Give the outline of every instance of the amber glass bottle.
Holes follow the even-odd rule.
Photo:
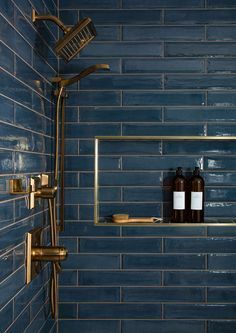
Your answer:
[[[190,179],[189,183],[190,195],[190,222],[193,223],[200,223],[204,222],[204,180],[200,175],[200,168],[196,166],[194,172],[193,170],[193,175]]]
[[[172,184],[173,198],[172,216],[171,218],[172,222],[177,223],[182,223],[187,222],[186,219],[186,186],[187,184],[186,179],[182,174],[182,168],[178,167],[176,171],[176,175],[173,180]]]

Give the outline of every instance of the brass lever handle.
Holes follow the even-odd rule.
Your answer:
[[[31,260],[34,261],[43,261],[58,262],[62,261],[66,259],[68,255],[68,251],[66,248],[62,247],[50,247],[41,246],[37,247],[32,247],[31,254]]]

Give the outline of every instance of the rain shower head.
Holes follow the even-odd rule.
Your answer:
[[[66,87],[81,80],[81,79],[98,70],[109,70],[110,68],[109,64],[97,64],[89,67],[82,71],[77,75],[71,78],[67,79],[65,79],[61,77],[53,77],[51,81],[55,83],[58,83],[60,88]]]
[[[54,16],[50,15],[42,15],[38,16],[33,8],[32,15],[32,21],[34,22],[37,20],[49,20],[53,22],[59,26],[64,32],[64,36],[56,43],[55,50],[57,55],[62,57],[67,63],[76,56],[88,43],[94,39],[96,35],[96,31],[91,19],[89,18],[85,18],[78,22],[73,28],[69,28],[65,26],[61,20]]]

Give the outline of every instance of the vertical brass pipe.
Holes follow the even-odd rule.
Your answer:
[[[57,186],[58,182],[58,173],[59,155],[59,120],[61,99],[64,89],[64,87],[60,87],[59,90],[57,97],[56,109],[55,122],[55,155],[54,174],[54,186]]]
[[[64,231],[64,165],[65,145],[65,96],[63,96],[61,104],[61,135],[60,154],[60,201],[60,216],[59,229],[60,231]]]

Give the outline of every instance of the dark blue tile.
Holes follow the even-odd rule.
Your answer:
[[[202,255],[181,255],[181,258],[177,255],[137,255],[123,255],[123,268],[126,269],[201,269],[205,268],[205,257]]]
[[[210,253],[214,252],[217,253],[221,253],[234,252],[236,244],[234,238],[228,239],[230,238],[193,238],[195,239],[189,238],[179,238],[174,239],[174,238],[170,239],[166,238],[165,241],[165,252],[180,253]]]
[[[69,93],[69,97],[67,102],[68,106],[75,106],[79,105],[84,106],[116,106],[120,104],[120,92],[112,91],[113,92],[108,91],[102,92],[92,91],[80,92],[70,91]]]
[[[14,6],[12,2],[10,0],[10,2],[6,0],[2,0],[4,1],[1,1],[0,8],[1,14],[9,20],[13,20],[14,16]]]
[[[230,8],[236,7],[236,4],[231,0],[207,0],[207,6],[210,7]]]
[[[141,140],[140,141],[134,140],[127,140],[129,141],[124,140],[114,141],[105,140],[100,142],[99,152],[103,155],[116,155],[120,154],[125,155],[149,155],[159,155],[161,149],[160,145],[161,145],[160,141],[153,140],[153,141],[147,140],[149,141]]]
[[[200,319],[198,318],[205,319],[222,319],[224,318],[229,319],[233,317],[236,310],[234,305],[230,305],[222,304],[218,305],[200,304],[191,305],[187,304],[189,305],[165,305],[165,309],[164,310],[165,314],[165,318],[182,319]]]
[[[206,42],[197,42],[193,43],[193,42],[186,43],[180,42],[176,43],[168,42],[170,43],[166,43],[165,56],[174,57],[178,56],[181,57],[192,57],[207,56],[211,57],[228,56],[232,56],[236,54],[236,47],[234,43],[228,43]]]
[[[82,53],[82,57],[107,57],[107,55],[114,57],[128,57],[132,56],[139,57],[156,57],[161,56],[162,47],[160,42],[145,42],[145,49],[143,42],[121,42],[117,43],[113,42],[107,43],[99,42],[99,44],[94,43],[87,47]]]
[[[205,10],[191,10],[193,11],[185,10],[178,11],[170,10],[165,12],[165,23],[168,24],[217,24],[228,23],[226,24],[234,23],[235,13],[235,11],[231,9],[232,10],[221,10],[223,9],[215,10],[209,10],[203,9]]]
[[[200,122],[211,122],[234,121],[235,109],[231,108],[223,107],[219,108],[213,107],[202,107],[198,108],[194,107],[193,108],[179,107],[176,108],[170,107],[169,108],[165,108],[164,113],[164,118],[165,122],[195,122],[193,123]]]
[[[236,84],[236,80],[234,76],[226,75],[211,75],[207,74],[209,75],[190,75],[192,76],[186,75],[167,75],[165,78],[165,88],[168,89],[210,89],[214,90],[225,89],[235,89]]]
[[[215,156],[207,157],[208,156],[204,157],[204,169],[213,170],[221,170],[225,169],[226,170],[230,170],[234,171],[235,159],[233,156],[227,156],[221,157]]]
[[[11,323],[13,319],[13,301],[12,301],[6,305],[0,312],[0,323],[1,321],[0,332],[3,333],[4,333],[8,326],[10,326]]]
[[[71,304],[65,303],[67,304],[60,303],[59,306],[59,317],[62,319],[76,319],[77,317],[77,304]]]
[[[98,236],[119,236],[119,228],[115,227],[108,227],[110,228],[99,226],[100,227],[94,226],[94,224],[90,222],[67,222],[66,224],[66,228],[63,234],[63,236],[69,236],[73,235],[74,236],[82,237],[91,236],[89,237]],[[93,213],[94,207],[91,205],[91,217],[88,211],[88,207],[90,207],[90,206],[81,206],[80,209],[80,219],[83,220],[88,220],[93,219]]]
[[[235,254],[209,254],[208,257],[208,268],[213,270],[213,269],[217,270],[218,269],[227,270],[231,270],[236,269],[235,256],[236,258]]]
[[[65,139],[65,154],[68,155],[78,155],[79,148],[78,147],[78,140],[77,138],[75,139]]]
[[[171,333],[169,332],[177,333],[181,332],[182,333],[187,333],[191,332],[194,333],[205,333],[205,326],[203,321],[179,320],[142,320],[123,320],[122,323],[122,332],[125,333],[146,333],[144,332],[153,333],[159,332],[166,333]]]
[[[72,123],[66,125],[65,134],[67,138],[79,138],[77,137],[86,138],[93,138],[94,136],[105,135],[119,135],[121,130],[120,128],[120,124],[76,124]]]
[[[103,8],[107,9],[111,8],[112,9],[119,8],[119,1],[117,0],[100,0],[98,4],[96,0],[75,0],[72,2],[68,3],[68,1],[66,0],[61,0],[60,7],[62,9],[71,9],[96,8],[100,9]]]
[[[13,74],[14,72],[14,53],[2,43],[0,43],[0,52],[1,58],[0,63],[1,67],[5,69],[7,71]]]
[[[219,229],[218,226],[209,226],[208,229],[208,236],[228,236],[232,237],[236,235],[236,229],[234,226],[230,227],[232,226],[222,227],[221,225]]]
[[[118,287],[64,287],[60,287],[59,296],[61,301],[64,302],[69,302],[73,303],[78,302],[103,302],[101,303],[110,302],[119,302],[120,300],[120,288]]]
[[[120,331],[120,321],[116,320],[101,320],[97,321],[91,320],[81,320],[83,321],[75,320],[59,320],[59,329],[63,332],[67,332],[69,331],[74,332],[78,331],[82,333],[88,333],[86,332],[95,333],[108,333],[112,332],[115,333],[119,333]]]
[[[20,126],[27,128],[34,131],[42,133],[46,133],[47,124],[45,123],[49,120],[43,117],[42,117],[35,112],[33,112],[30,110],[19,105],[16,105],[15,110],[15,123]]]
[[[80,88],[82,90],[131,90],[138,89],[136,90],[153,89],[162,89],[162,80],[161,76],[156,75],[156,76],[151,75],[146,76],[142,75],[138,76],[132,75],[126,75],[115,75],[114,76],[108,75],[95,75],[90,77],[85,80],[81,81]]]
[[[124,124],[123,127],[123,135],[140,135],[147,136],[154,135],[152,136],[158,135],[156,136],[162,135],[166,136],[171,135],[177,135],[175,136],[182,135],[204,135],[204,129],[203,125],[197,124],[182,124],[184,125],[178,124],[155,124],[155,125],[150,123],[146,124],[139,124],[136,123],[132,124]]]
[[[91,271],[81,271],[79,275],[79,281],[78,281],[80,285],[96,286],[102,286],[100,285],[109,286],[149,286],[147,285],[153,286],[157,286],[161,284],[161,272],[149,271],[150,272],[141,271],[137,272],[127,271],[99,271],[95,272]]]
[[[94,254],[80,254],[82,253],[76,254],[70,253],[69,257],[68,258],[63,264],[63,268],[70,269],[118,269],[120,266],[120,260],[119,255],[114,254],[110,255]],[[82,238],[81,241],[82,243]]]
[[[215,201],[213,202],[222,201],[229,201],[233,202],[236,201],[236,189],[234,188],[229,188],[222,187],[220,188],[207,188],[205,192],[205,196],[207,201]]]
[[[235,288],[227,287],[226,288],[220,287],[210,287],[208,288],[207,289],[207,296],[208,302],[221,303],[227,303],[232,302],[230,303],[235,303],[236,299],[236,290]]]
[[[144,202],[161,201],[165,200],[166,194],[161,187],[132,187],[130,188],[124,188],[122,194],[123,192],[123,201],[126,202]]]
[[[6,333],[18,333],[24,331],[25,328],[29,325],[30,321],[30,310],[28,306],[13,323],[10,327],[9,330],[6,331]]]
[[[224,222],[224,218],[226,222],[230,220],[230,221],[234,220],[236,212],[236,207],[235,203],[227,202],[210,202],[205,204],[205,216],[215,217],[216,218],[220,219],[220,221]]]
[[[164,285],[169,286],[234,286],[236,282],[236,276],[235,272],[217,271],[195,271],[197,272],[191,271],[177,271],[173,272],[169,271],[164,273]]]
[[[122,290],[122,298],[123,302],[201,302],[205,300],[204,288],[196,287],[189,288],[169,287],[155,287],[151,288],[139,287],[124,287]]]
[[[234,136],[236,133],[236,127],[235,125],[221,124],[221,126],[217,124],[210,124],[208,127],[208,135],[219,136],[230,136],[230,135]]]
[[[13,223],[14,212],[13,208],[14,206],[14,202],[12,201],[8,201],[0,203],[0,229],[1,229]]]
[[[176,27],[167,26],[163,27],[159,27],[151,26],[153,27],[143,26],[123,26],[123,40],[136,41],[142,40],[143,41],[147,41],[154,40],[152,41],[161,40],[167,41],[168,40],[174,41],[179,40],[183,41],[188,40],[192,41],[197,40],[204,40],[204,29],[201,27],[194,27],[188,26],[182,27],[174,26]]]
[[[208,324],[207,328],[209,333],[222,333],[220,332],[229,333],[234,333],[236,329],[236,325],[235,321],[231,320],[225,320],[223,321],[217,320],[215,321],[209,321]]]
[[[85,319],[91,318],[104,319],[129,319],[133,318],[135,319],[140,318],[148,319],[161,318],[161,305],[157,304],[121,304],[123,303],[117,304],[87,304],[83,304],[79,304],[78,309],[78,314],[80,318]]]
[[[179,158],[181,157],[169,156],[133,156],[129,157],[124,157],[123,160],[123,170],[161,170],[165,169],[166,170],[170,170],[170,169],[174,170],[179,163]],[[183,168],[190,168],[194,165],[200,166],[201,164],[201,157],[189,156],[185,156],[183,161],[181,161],[181,164]]]
[[[15,153],[15,172],[39,172],[46,171],[47,167],[47,160],[45,155],[41,154],[20,153],[19,153]]]
[[[217,72],[228,73],[235,73],[236,69],[236,65],[234,59],[232,58],[222,59],[208,59],[207,63],[208,67],[208,72],[213,73]]]
[[[74,205],[65,205],[65,219],[68,220],[77,220],[78,218],[78,206]]]
[[[9,252],[5,254],[0,257],[1,267],[0,277],[0,281],[4,280],[8,275],[12,274],[14,268],[13,257],[13,251],[9,251]]]
[[[65,74],[77,74],[86,68],[91,66],[95,64],[96,63],[102,63],[109,64],[110,68],[109,70],[109,74],[112,73],[120,73],[120,60],[115,58],[106,58],[106,56],[103,57],[105,58],[98,57],[100,58],[92,58],[78,59],[74,58],[70,63],[70,66],[66,66],[68,65],[63,61],[60,61],[60,73]],[[101,70],[101,72],[103,72],[104,73],[105,72]]]
[[[172,8],[170,7],[183,8],[187,7],[189,8],[200,7],[204,7],[204,2],[201,0],[189,0],[191,1],[185,0],[179,0],[181,1],[173,0],[146,0],[145,2],[141,0],[123,0],[123,4],[122,2],[124,8],[131,8],[135,7],[140,8],[151,8],[149,9],[156,8]]]
[[[95,253],[124,253],[128,252],[133,253],[156,253],[161,252],[161,240],[157,238],[151,238],[147,239],[137,238],[100,238],[96,239],[80,239],[80,252]]]
[[[138,10],[132,9],[134,10],[117,10],[109,11],[109,16],[106,10],[80,10],[80,17],[87,17],[87,16],[92,18],[95,25],[127,25],[146,24],[148,21],[148,24],[156,24],[161,23],[161,10]]]
[[[3,174],[9,174],[13,173],[13,157],[11,152],[8,152],[0,151],[0,172]]]
[[[220,41],[218,40],[225,41],[234,41],[235,39],[236,28],[234,26],[228,27],[220,27],[216,26],[218,27],[208,27],[207,32],[207,39],[209,40]]]
[[[68,252],[72,252],[76,253],[77,251],[77,240],[76,236],[74,237],[62,237],[64,236],[60,237],[59,242],[60,240],[60,245],[65,247],[70,251]]]
[[[37,332],[41,330],[45,324],[46,320],[47,319],[50,307],[49,303],[47,303],[34,318],[31,322],[29,326],[25,329],[25,333]]]
[[[141,177],[140,178],[141,174],[140,172],[129,172],[122,171],[118,172],[101,172],[99,176],[100,176],[99,182],[100,186],[134,186],[156,186],[161,185],[162,180],[162,176],[160,172],[150,171],[151,172],[141,173],[145,177]],[[83,180],[83,175],[81,175],[81,182],[86,181],[86,179]]]
[[[0,102],[1,106],[0,113],[0,119],[9,123],[13,123],[14,119],[14,103],[10,100],[4,97],[5,96],[0,96]]]
[[[79,204],[77,203],[84,204],[93,204],[94,200],[94,190],[92,189],[65,189],[65,195],[66,199],[65,200],[65,204]],[[107,187],[109,188],[101,188],[99,192],[100,200],[104,202],[105,201],[119,201],[121,200],[121,196],[120,189],[118,188],[113,188]]]
[[[140,122],[144,121],[155,122],[160,122],[162,119],[161,108],[152,108],[146,107],[148,108],[132,107],[109,107],[105,108],[99,107],[94,107],[92,108],[80,107],[79,118],[80,122],[100,122],[104,123],[109,122]]]
[[[77,270],[67,270],[63,269],[59,276],[59,285],[62,286],[76,286],[77,284]]]
[[[97,41],[119,41],[120,39],[120,30],[118,26],[96,26],[97,35],[96,38]]]
[[[134,105],[142,106],[140,105],[146,106],[144,105],[152,106],[156,105],[157,106],[171,106],[186,105],[184,106],[193,105],[204,105],[204,101],[205,99],[203,93],[199,92],[172,92],[168,91],[162,92],[153,92],[149,91],[145,92],[138,92],[134,91],[134,92],[125,91],[123,94],[123,101],[124,105],[131,106],[136,106]]]
[[[172,59],[173,58],[153,59],[145,59],[147,58],[139,59],[128,59],[122,58],[122,71],[125,73],[177,73],[181,72],[190,73],[198,73],[204,71],[204,64],[203,60],[199,59],[187,59],[189,58],[183,59],[178,58]]]
[[[122,227],[122,234],[123,236],[134,237],[141,236],[145,237],[152,236],[169,237],[184,236],[204,236],[205,234],[205,228],[203,227],[196,227],[192,228],[186,227],[176,227],[172,225],[171,227],[166,226],[158,227],[160,228],[154,227],[143,228],[131,227],[133,226]]]

